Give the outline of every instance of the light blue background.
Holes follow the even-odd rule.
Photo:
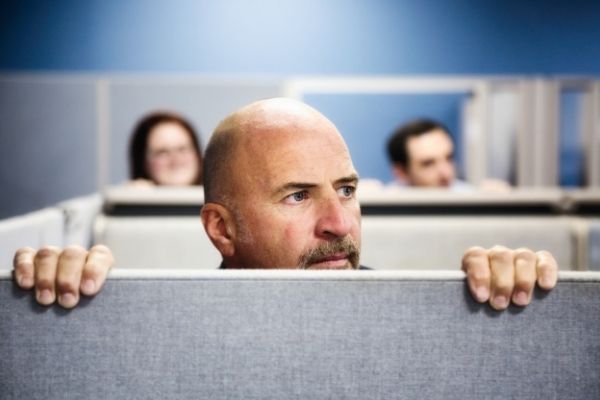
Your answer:
[[[205,0],[89,0],[25,1],[3,2],[0,11],[0,68],[4,70],[42,70],[186,72],[220,74],[284,75],[295,74],[581,74],[600,72],[600,1],[435,0],[398,0],[360,1],[356,0],[256,1],[234,0],[213,1]]]

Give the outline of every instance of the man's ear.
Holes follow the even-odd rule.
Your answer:
[[[227,208],[219,204],[213,203],[205,203],[201,210],[201,217],[205,230],[211,241],[224,258],[233,256],[235,252],[235,226],[233,217]]]
[[[403,183],[407,183],[409,182],[409,178],[407,169],[403,166],[400,164],[396,163],[392,165],[392,171],[394,176],[397,180],[403,182]]]

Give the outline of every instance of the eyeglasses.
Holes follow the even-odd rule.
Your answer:
[[[181,157],[188,156],[193,154],[193,147],[190,145],[183,145],[178,147],[170,148],[161,148],[152,150],[148,150],[146,154],[147,158],[151,161],[155,161],[159,162],[168,160],[172,157]]]

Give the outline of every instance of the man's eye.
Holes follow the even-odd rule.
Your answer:
[[[308,195],[309,194],[305,191],[298,191],[300,192],[296,192],[289,195],[285,198],[286,202],[293,203],[297,203],[302,202],[302,201],[307,199]]]
[[[353,186],[344,186],[339,189],[338,190],[339,195],[346,198],[351,198],[354,194],[356,190],[357,189]]]

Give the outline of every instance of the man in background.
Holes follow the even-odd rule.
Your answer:
[[[446,188],[454,191],[473,190],[474,187],[456,178],[455,151],[454,144],[448,129],[442,124],[436,121],[428,119],[416,119],[397,128],[389,139],[387,145],[387,151],[389,159],[392,164],[392,171],[398,183],[406,186],[426,188]],[[507,183],[497,180],[485,180],[479,188],[486,190],[506,191],[510,188]]]

